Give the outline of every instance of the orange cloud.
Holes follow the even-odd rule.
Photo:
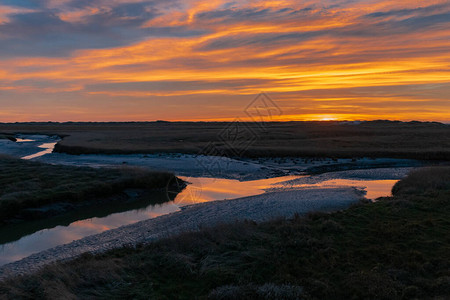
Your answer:
[[[58,15],[61,21],[77,24],[85,22],[85,18],[96,18],[101,12],[106,21],[104,13],[120,15],[112,26],[117,26],[117,31],[129,29],[131,19],[141,17],[130,34],[137,34],[135,42],[124,40],[123,45],[111,47],[76,47],[67,55],[15,56],[11,53],[0,58],[0,104],[18,98],[16,111],[23,110],[23,119],[35,119],[33,112],[42,108],[22,106],[32,98],[45,99],[45,117],[54,120],[148,120],[157,119],[180,120],[213,119],[231,119],[240,113],[259,91],[266,91],[285,108],[282,120],[343,119],[413,119],[450,120],[449,78],[450,46],[450,5],[445,1],[429,1],[423,7],[409,1],[344,2],[248,1],[237,4],[229,4],[225,1],[199,1],[180,2],[176,5],[169,1],[154,8],[145,5],[148,15],[129,16],[138,11],[132,6],[122,6],[129,3],[143,5],[144,1],[124,1],[104,2],[75,10],[61,9]],[[0,121],[15,121],[18,114],[0,114]],[[6,23],[16,12],[8,8],[0,17]],[[100,108],[93,104],[96,100],[100,103],[110,102],[114,104]],[[143,115],[141,111],[161,111],[161,115]],[[131,101],[134,109],[122,109]],[[374,94],[361,93],[362,88]],[[64,99],[64,106],[59,102],[57,98]],[[53,7],[63,6],[54,1]]]

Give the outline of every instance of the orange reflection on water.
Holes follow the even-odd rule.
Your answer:
[[[398,180],[362,180],[340,179],[332,179],[315,184],[311,185],[305,185],[305,187],[350,187],[363,188],[366,192],[365,197],[373,200],[382,197],[391,196],[391,192],[392,188]]]
[[[27,160],[42,156],[46,154],[48,154],[52,153],[54,148],[56,144],[56,142],[52,143],[45,143],[37,147],[44,149],[46,150],[44,150],[34,154],[23,157],[21,158]]]
[[[183,206],[191,204],[200,203],[216,200],[230,199],[255,195],[263,193],[265,189],[274,187],[274,184],[293,179],[298,178],[298,176],[286,176],[282,177],[272,178],[267,179],[248,181],[242,181],[231,179],[207,178],[181,178],[190,183],[175,199],[175,203],[178,205]]]
[[[216,200],[230,199],[261,194],[270,189],[284,189],[288,188],[295,189],[322,188],[353,187],[367,191],[365,197],[369,199],[374,199],[381,197],[390,196],[392,187],[399,180],[366,180],[344,179],[332,179],[310,184],[283,184],[283,182],[301,178],[301,176],[286,176],[274,178],[251,181],[243,181],[227,179],[207,178],[183,178],[183,180],[191,183],[176,197],[175,204],[182,206]]]

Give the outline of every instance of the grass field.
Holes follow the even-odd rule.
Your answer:
[[[359,124],[336,122],[284,122],[262,123],[180,122],[116,123],[34,123],[0,124],[0,133],[30,133],[57,134],[65,138],[57,144],[55,150],[72,154],[95,153],[146,153],[165,152],[198,153],[217,155],[222,153],[232,156],[262,157],[285,156],[310,157],[384,157],[446,160],[450,160],[450,125],[436,123],[373,121]]]
[[[0,157],[0,204],[0,224],[12,219],[18,215],[25,216],[24,211],[31,208],[37,208],[56,203],[77,203],[93,201],[101,197],[113,195],[128,188],[154,189],[165,188],[174,177],[173,174],[162,172],[150,172],[135,168],[105,169],[97,169],[86,167],[76,167],[51,165],[5,157]]]
[[[437,167],[417,170],[395,186],[393,197],[380,199],[377,203],[361,203],[343,211],[329,214],[317,213],[288,220],[277,220],[260,224],[249,222],[220,226],[195,233],[187,233],[144,246],[114,250],[101,255],[85,255],[73,261],[50,265],[33,275],[10,279],[0,284],[0,293],[6,299],[55,298],[154,299],[410,299],[445,299],[450,293],[450,167]]]

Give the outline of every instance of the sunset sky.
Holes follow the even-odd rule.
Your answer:
[[[156,0],[150,1],[128,0],[0,0],[0,121],[127,121],[176,120],[231,120],[238,116],[244,118],[245,107],[263,90],[283,109],[279,120],[365,120],[380,119],[450,121],[450,1],[364,1],[352,0],[320,1],[278,1]]]

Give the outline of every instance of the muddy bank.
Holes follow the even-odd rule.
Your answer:
[[[200,155],[176,154],[155,154],[105,155],[96,154],[80,155],[73,155],[53,153],[38,158],[39,161],[53,164],[102,167],[121,166],[139,166],[154,170],[162,170],[186,177],[210,177],[232,179],[243,181],[253,180],[291,175],[305,175],[356,169],[384,168],[415,167],[423,166],[424,162],[415,160],[382,158],[376,159],[361,158],[356,160],[348,159],[329,159],[283,158],[234,159],[226,157],[217,157]]]
[[[406,159],[378,158],[374,159],[368,158],[337,159],[329,158],[285,157],[266,157],[254,158],[215,156],[174,153],[132,154],[90,154],[74,155],[52,152],[31,159],[51,164],[99,167],[136,166],[143,167],[154,170],[173,172],[180,176],[193,177],[209,177],[235,179],[242,181],[252,180],[290,175],[317,174],[346,170],[359,169],[378,168],[416,167],[430,163],[416,160]],[[42,145],[58,142],[59,137],[54,136],[32,135],[34,136],[22,135],[19,137],[27,142],[14,142],[7,140],[0,140],[0,154],[5,154],[17,157],[31,157],[35,154],[40,152]]]

